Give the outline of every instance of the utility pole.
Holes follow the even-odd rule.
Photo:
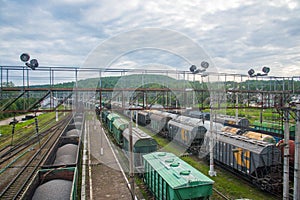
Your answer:
[[[58,111],[56,109],[56,123],[58,120]]]
[[[101,123],[101,128],[102,132],[100,134],[100,155],[103,155],[104,154],[103,143],[103,136],[102,135],[104,134],[104,130],[102,126],[102,125]],[[95,125],[94,127],[96,127]]]
[[[236,105],[235,118],[237,124],[238,120],[238,115],[239,110],[238,106],[239,108],[238,100],[239,102],[238,96],[238,92],[234,93],[236,94]],[[238,91],[238,88],[237,89]]]
[[[12,135],[11,144],[11,148],[13,148],[13,144],[14,136],[16,121],[15,114],[14,112],[14,116],[12,126],[13,124],[12,129]]]
[[[135,121],[136,123],[136,127],[138,127],[138,110],[136,110],[135,113],[135,117],[136,117]],[[137,109],[138,107],[138,99],[137,97],[136,104]]]
[[[300,182],[299,184],[300,174],[299,168],[300,162],[300,104],[296,104],[297,111],[296,112],[296,120],[297,120],[295,136],[295,153],[294,164],[295,162],[294,169],[294,188],[293,199],[295,200],[299,200],[300,198]]]
[[[236,100],[236,105],[235,116],[235,120],[237,124],[238,121],[238,117],[239,107],[238,109],[239,105],[238,103],[239,101],[238,92],[239,88],[239,84],[237,81],[236,89],[236,93],[235,94],[236,98],[235,102]]]
[[[284,108],[284,146],[284,159],[283,178],[283,199],[285,200],[289,200],[289,112],[288,108]]]
[[[214,115],[212,99],[211,100],[210,105],[211,103],[210,110],[210,124],[209,141],[209,145],[210,161],[210,166],[209,175],[212,176],[216,176],[216,171],[214,169],[214,158],[213,145],[214,141],[213,124],[213,119]]]
[[[129,149],[130,157],[129,161],[130,169],[130,186],[132,198],[132,200],[136,199],[135,198],[135,194],[134,177],[134,167],[133,150],[133,146],[132,129],[132,110],[130,111],[131,115],[130,113],[131,118],[129,124]]]

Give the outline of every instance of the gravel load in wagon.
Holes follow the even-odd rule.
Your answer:
[[[81,127],[82,126],[82,122],[77,122],[79,121],[75,122],[72,124],[76,126],[74,127]]]
[[[82,122],[83,120],[83,116],[76,116],[74,119],[75,122]]]
[[[81,129],[82,125],[82,122],[74,122],[72,123],[68,126],[69,130],[76,129]]]
[[[47,182],[41,185],[36,189],[34,194],[32,200],[51,200],[55,199],[64,200],[69,200],[70,198],[72,187],[72,181],[69,181],[60,179],[56,179]]]
[[[57,157],[54,162],[54,165],[63,165],[76,163],[76,157],[75,157],[72,155],[63,155],[58,157]]]
[[[80,135],[80,131],[77,129],[73,129],[69,131],[66,133],[66,136],[72,137],[70,136],[79,137]]]
[[[65,164],[71,164],[76,162],[77,155],[77,151],[78,145],[72,144],[67,144],[59,148],[58,149],[56,153],[56,158],[54,162],[56,164],[63,162],[61,163]],[[64,160],[65,159],[67,160]],[[71,162],[68,162],[69,161]]]

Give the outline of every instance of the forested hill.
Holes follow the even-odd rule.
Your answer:
[[[119,88],[120,86],[127,87],[133,87],[139,83],[141,84],[142,82],[147,83],[152,83],[150,84],[146,84],[146,87],[153,88],[161,88],[166,86],[166,85],[175,87],[182,83],[182,81],[178,81],[168,76],[160,75],[131,75],[127,76],[121,76],[123,77],[118,76],[106,77],[96,78],[92,78],[78,81],[77,86],[80,88],[113,88],[117,85]],[[75,87],[75,83],[74,81],[72,82],[68,82],[56,84],[51,87],[53,88],[71,88]],[[46,88],[50,87],[49,83],[44,85],[40,85],[30,86],[33,88]]]
[[[78,87],[87,88],[95,88],[99,85],[100,79],[98,78],[89,78],[91,79],[79,80],[78,83]],[[113,88],[115,84],[116,84],[120,77],[103,77],[102,79],[101,77],[102,87],[105,88]],[[69,82],[59,83],[52,86],[54,88],[71,88],[75,87],[75,81],[71,81],[73,82]],[[48,88],[52,87],[48,84],[43,84],[45,85],[38,85],[30,86],[33,88]]]
[[[77,84],[79,88],[110,88],[121,87],[126,87],[131,88],[137,86],[147,88],[161,88],[165,87],[172,88],[184,88],[182,87],[197,89],[203,89],[207,88],[207,83],[202,84],[198,81],[194,82],[188,82],[188,84],[182,80],[177,80],[171,77],[162,75],[147,75],[142,75],[115,76],[108,77],[92,78],[83,80],[79,80]],[[295,81],[281,80],[277,81],[273,80],[266,81],[260,80],[247,80],[243,82],[235,82],[231,81],[215,83],[211,83],[212,85],[217,84],[219,85],[222,84],[222,88],[227,89],[231,89],[254,90],[252,91],[258,90],[269,91],[280,90],[278,91],[287,90],[300,90],[300,81]],[[75,87],[75,81],[71,82],[68,82],[56,84],[51,86],[53,88],[71,88]],[[51,87],[48,83],[44,85],[36,85],[30,87],[32,88],[49,88]],[[14,87],[14,83],[10,82],[1,84],[5,87]]]

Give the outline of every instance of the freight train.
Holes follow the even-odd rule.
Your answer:
[[[205,138],[205,135],[209,129],[210,130],[209,122],[199,119],[167,112],[158,110],[153,110],[149,111],[134,111],[136,114],[135,115],[141,116],[137,122],[140,125],[145,126],[150,129],[154,132],[166,138],[179,144],[183,147],[186,148],[188,153],[198,154]],[[126,116],[130,118],[131,116],[126,111],[122,111],[121,104],[114,102],[113,107],[117,111],[121,114],[125,113]],[[224,126],[219,123],[215,123],[215,128],[216,126],[218,131],[219,129]]]
[[[157,199],[208,199],[212,194],[212,187],[214,182],[206,176],[183,161],[179,158],[172,154],[164,152],[155,152],[157,149],[157,142],[147,134],[138,128],[134,127],[132,129],[132,135],[134,162],[134,167],[136,172],[143,175],[143,180],[155,197]],[[105,110],[101,116],[102,124],[107,128],[117,144],[121,146],[125,154],[129,158],[130,153],[129,146],[129,134],[128,121],[118,114]],[[162,165],[166,172],[161,176],[152,176],[151,173],[155,173],[158,174],[162,172]],[[176,185],[170,183],[177,179]],[[158,156],[161,159],[152,159]],[[110,124],[112,127],[110,132],[109,128]],[[160,164],[153,164],[158,163]]]
[[[239,128],[245,129],[249,128],[250,123],[248,119],[243,117],[237,117],[237,118],[232,116],[221,114],[217,114],[212,120],[215,122],[220,123],[226,126],[238,127]],[[185,115],[193,118],[196,118],[204,120],[210,120],[210,113],[198,111],[199,110],[192,110],[186,113],[185,114]]]
[[[107,129],[110,134],[114,139],[117,144],[121,147],[127,157],[129,158],[129,122],[116,113],[111,113],[108,111],[103,111],[102,123]],[[147,134],[141,130],[133,126],[132,131],[133,152],[134,158],[134,166],[137,173],[141,173],[143,170],[142,156],[148,153],[153,152],[157,150],[157,142],[151,137]]]
[[[233,122],[233,118],[222,116],[215,121],[222,122],[227,125],[237,124],[239,126],[224,126],[220,123],[214,123],[213,128],[216,133],[217,140],[214,149],[214,158],[217,163],[239,174],[263,190],[271,192],[280,191],[282,184],[282,170],[281,153],[280,149],[276,147],[276,142],[274,137],[245,129],[245,127],[249,126],[249,121],[244,118],[238,118],[238,122]],[[176,116],[165,113],[161,111],[154,111],[151,115],[151,121],[150,128],[155,131],[164,130],[162,135],[170,139],[177,140],[178,143],[185,145],[185,139],[192,136],[195,141],[192,142],[190,148],[194,154],[199,152],[203,142],[207,140],[208,132],[210,129],[210,122],[184,116]],[[193,130],[186,125],[189,125],[195,127],[199,124],[203,129],[198,128],[198,134],[201,138],[193,136],[193,132],[185,132],[185,130]],[[176,129],[175,133],[172,126],[176,124]]]
[[[284,136],[284,125],[281,125],[281,124],[268,121],[268,122],[266,121],[262,122],[258,121],[254,121],[253,124],[252,123],[254,129],[265,132],[266,133],[272,133],[275,137],[276,135],[276,140],[277,142],[283,138]],[[289,130],[290,138],[293,139],[294,139],[295,135],[296,127],[295,125],[290,125]]]
[[[47,157],[44,163],[41,168],[35,176],[27,189],[24,194],[23,199],[31,199],[35,200],[40,199],[79,199],[77,187],[78,183],[78,170],[80,162],[80,153],[82,150],[81,138],[83,133],[84,125],[84,118],[83,114],[76,113],[73,117],[69,123],[69,124],[63,131],[61,136],[56,143],[49,152]]]
[[[220,120],[214,120],[225,124],[215,122],[213,128],[217,139],[214,148],[215,161],[222,166],[224,166],[232,171],[237,173],[262,189],[267,191],[274,192],[282,187],[282,170],[281,153],[280,149],[276,146],[274,138],[254,131],[250,131],[245,127],[249,126],[249,121],[244,118],[240,118],[234,122],[235,118],[230,118],[223,116],[218,119]],[[203,143],[207,143],[207,137],[211,127],[210,122],[202,119],[174,114],[168,112],[152,110],[148,112],[150,116],[150,123],[146,127],[150,129],[154,132],[168,139],[176,142],[179,144],[187,147],[188,152],[196,154],[202,152],[201,149]],[[224,125],[236,125],[233,127],[224,127]],[[118,110],[123,110],[119,108]]]

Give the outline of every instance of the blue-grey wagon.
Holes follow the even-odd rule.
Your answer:
[[[240,173],[246,178],[254,183],[264,190],[271,191],[279,191],[281,187],[281,181],[282,174],[280,173],[281,165],[281,154],[280,150],[275,146],[277,145],[271,143],[253,139],[238,135],[233,135],[230,133],[222,132],[217,133],[217,139],[216,143],[214,147],[214,158],[217,162],[222,164],[222,166],[226,166],[230,169]]]

